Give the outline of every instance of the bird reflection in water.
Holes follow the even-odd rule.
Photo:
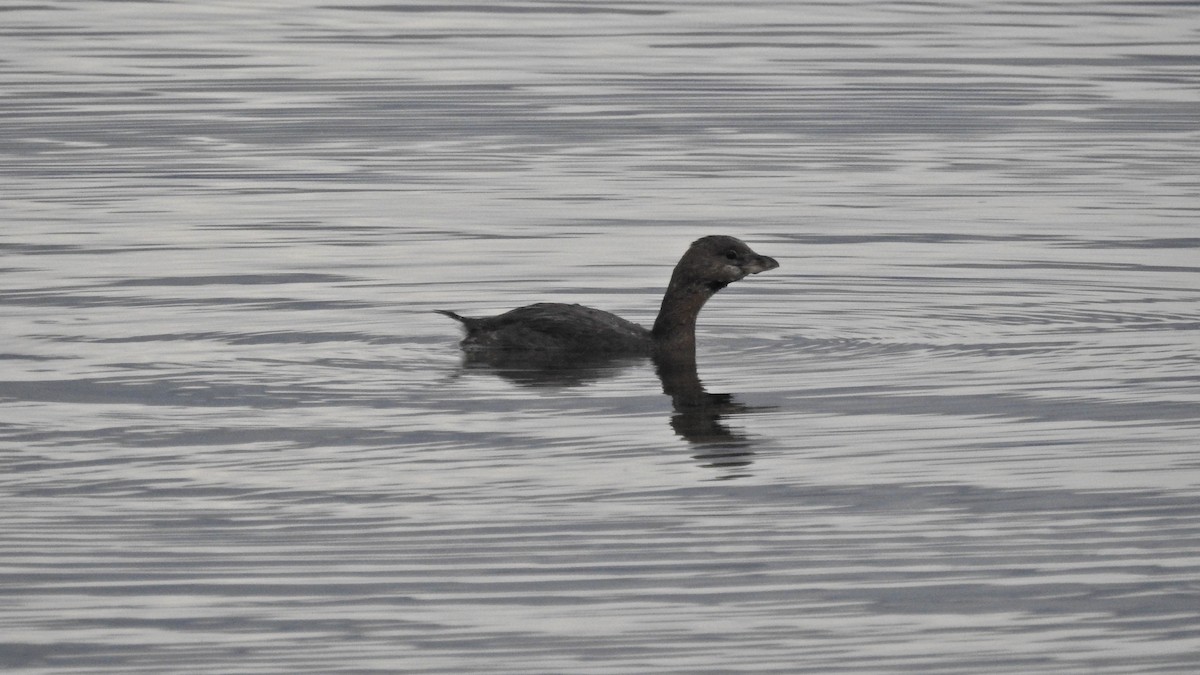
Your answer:
[[[698,374],[693,352],[680,358],[653,358],[653,364],[663,391],[671,399],[672,409],[669,424],[673,431],[698,451],[692,456],[706,467],[729,470],[749,466],[753,461],[752,440],[747,434],[733,429],[724,421],[727,416],[767,411],[769,407],[746,405],[729,393],[708,393]],[[646,364],[649,359],[633,357],[597,357],[586,359],[566,359],[508,352],[476,352],[464,354],[463,367],[467,370],[491,373],[520,386],[539,388],[555,388],[585,386],[610,378],[627,369]],[[745,473],[732,473],[721,476],[722,480],[740,477]]]
[[[748,466],[752,463],[751,441],[745,434],[733,431],[722,419],[728,415],[748,413],[765,410],[741,403],[730,393],[708,393],[699,377],[694,356],[682,360],[655,359],[655,368],[665,392],[672,400],[673,413],[670,424],[675,433],[697,447],[700,452],[693,458],[706,462],[706,466],[725,469]],[[731,474],[724,478],[737,477]]]

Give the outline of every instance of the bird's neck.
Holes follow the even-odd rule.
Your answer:
[[[695,353],[695,330],[698,314],[706,302],[721,287],[685,280],[673,275],[652,330],[652,335],[659,353]]]

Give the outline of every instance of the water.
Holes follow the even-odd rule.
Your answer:
[[[1191,673],[1200,659],[1200,280],[1199,14],[1195,3],[266,3],[42,3],[0,7],[2,323],[0,327],[0,666],[18,673],[514,672]],[[697,378],[665,382],[642,360],[557,372],[465,366],[457,349],[458,328],[432,308],[484,315],[538,300],[582,302],[650,323],[672,263],[694,237],[733,233],[782,265],[721,292],[702,314]],[[685,404],[700,388],[729,398],[701,408]]]

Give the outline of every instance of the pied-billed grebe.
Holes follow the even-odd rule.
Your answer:
[[[737,238],[717,235],[701,238],[692,244],[675,266],[652,331],[604,311],[573,304],[540,303],[518,308],[497,316],[473,318],[442,310],[436,311],[461,322],[468,332],[461,346],[468,351],[504,351],[587,356],[616,355],[650,355],[667,357],[694,353],[696,319],[706,300],[724,287],[749,275],[776,268],[778,264],[773,258],[759,255]]]

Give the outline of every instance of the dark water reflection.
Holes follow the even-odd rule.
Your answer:
[[[743,420],[751,413],[772,409],[752,406],[739,402],[733,393],[708,393],[698,375],[694,354],[684,359],[660,359],[655,361],[655,370],[663,385],[663,392],[671,398],[674,413],[671,418],[671,427],[679,436],[695,446],[700,453],[694,458],[707,462],[710,467],[724,469],[751,465],[753,456],[751,436],[734,431],[722,420],[733,415]],[[736,474],[725,474],[724,478],[736,477]]]
[[[616,375],[625,369],[652,367],[661,382],[662,391],[671,400],[670,427],[681,438],[693,445],[700,453],[694,457],[716,468],[742,467],[752,464],[751,437],[745,433],[735,431],[723,420],[732,415],[743,417],[751,413],[772,410],[771,407],[749,406],[738,401],[735,395],[726,393],[709,393],[699,378],[694,353],[687,357],[669,359],[596,357],[588,358],[574,356],[569,359],[508,352],[474,352],[467,352],[464,358],[464,368],[477,372],[485,372],[505,379],[517,385],[554,390],[564,387],[584,386]],[[723,478],[737,477],[726,474]]]

